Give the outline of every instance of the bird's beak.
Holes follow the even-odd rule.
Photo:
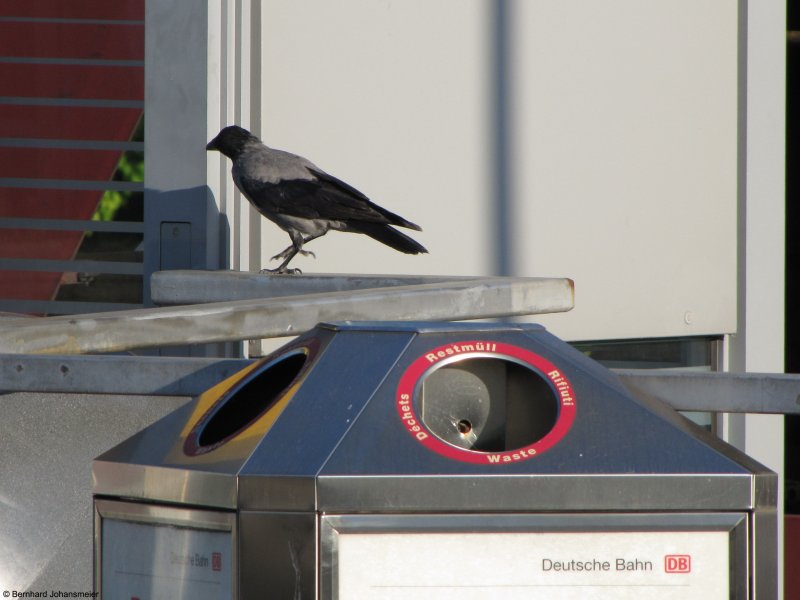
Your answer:
[[[217,145],[217,139],[216,137],[210,141],[206,146],[206,150],[208,151],[215,150],[219,150],[218,146]]]

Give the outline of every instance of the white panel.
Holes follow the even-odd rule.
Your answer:
[[[746,332],[746,340],[739,339],[734,345],[734,367],[749,371],[784,372],[784,342],[785,212],[785,158],[786,12],[785,1],[748,4],[747,170],[746,175],[747,199],[745,210],[746,224],[743,243],[746,253],[740,279],[742,299],[741,326]]]
[[[747,6],[747,121],[746,200],[742,210],[740,279],[739,298],[740,304],[738,332],[730,340],[730,368],[735,371],[784,372],[784,353],[785,201],[785,171],[786,1],[776,2],[750,2]],[[725,439],[779,474],[778,509],[778,547],[783,549],[783,483],[785,474],[784,417],[779,415],[751,415],[728,415],[723,420]],[[779,550],[777,589],[783,591],[783,552]]]
[[[704,334],[734,331],[736,315],[737,115],[737,3],[726,0],[602,1],[540,0],[515,3],[514,130],[515,134],[516,248],[519,275],[570,276],[576,281],[576,307],[572,313],[540,319],[556,333],[568,339],[591,339]]]
[[[237,43],[237,48],[235,64],[235,74],[237,94],[233,121],[238,123],[251,130],[251,88],[254,83],[250,67],[251,29],[250,25],[251,17],[251,0],[236,0],[235,32]],[[236,201],[236,220],[234,228],[237,233],[237,242],[235,248],[235,268],[242,271],[250,271],[250,235],[251,231],[249,219],[250,215],[249,202],[237,191],[235,195]]]
[[[223,109],[225,124],[237,121],[238,103],[241,91],[239,87],[236,69],[236,60],[241,51],[240,47],[241,41],[236,26],[236,14],[239,3],[234,0],[224,0],[222,4],[224,13],[223,25],[226,44],[223,53],[225,80],[224,86],[221,92],[224,98]],[[240,244],[239,235],[240,231],[239,214],[241,200],[230,175],[225,177],[225,192],[222,196],[222,211],[225,215],[230,229],[228,252],[230,257],[230,267],[235,270],[240,270]],[[223,158],[225,167],[229,169],[231,163]]]
[[[213,531],[184,527],[138,523],[107,519],[103,525],[102,583],[105,597],[123,600],[130,598],[170,598],[174,600],[220,600],[229,599],[234,586],[232,573],[231,540],[232,534],[228,531]]]
[[[317,259],[299,257],[291,264],[307,272],[408,273],[482,274],[488,269],[491,240],[487,238],[486,96],[487,59],[485,55],[488,5],[481,1],[411,0],[400,2],[365,0],[269,0],[262,4],[263,39],[262,70],[262,133],[266,144],[306,156],[322,168],[357,188],[378,204],[420,225],[425,232],[407,232],[429,249],[430,255],[412,256],[401,254],[364,236],[333,232],[309,244],[308,249],[317,253]],[[289,244],[289,236],[271,224],[264,227],[264,262]]]
[[[409,600],[475,600],[489,597],[505,600],[522,600],[545,597],[552,600],[564,600],[578,597],[599,600],[651,599],[720,600],[730,598],[730,533],[723,531],[604,531],[598,532],[410,533],[346,533],[338,537],[338,598]]]
[[[225,126],[234,122],[246,127],[252,127],[259,122],[253,113],[261,107],[254,106],[253,99],[259,99],[259,74],[253,71],[251,60],[253,46],[258,44],[257,31],[252,26],[253,3],[258,0],[223,0],[208,2],[207,140],[211,140]],[[231,268],[237,270],[248,270],[258,265],[251,265],[250,250],[254,245],[249,237],[259,229],[250,223],[251,218],[249,205],[236,189],[230,175],[230,161],[218,153],[206,153],[208,182],[220,211],[226,220],[227,249]]]

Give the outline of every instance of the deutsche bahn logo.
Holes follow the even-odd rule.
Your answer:
[[[222,571],[222,554],[219,552],[212,552],[212,571]]]
[[[691,573],[691,555],[665,555],[665,561],[664,568],[666,573]]]

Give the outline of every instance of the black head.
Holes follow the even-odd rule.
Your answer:
[[[259,142],[258,138],[245,129],[236,125],[232,125],[224,128],[220,131],[218,135],[207,144],[206,150],[215,150],[232,159],[236,159],[240,155],[247,143],[252,141]]]

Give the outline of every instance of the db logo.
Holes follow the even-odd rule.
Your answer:
[[[212,571],[222,571],[222,554],[218,552],[212,552]]]
[[[691,573],[691,555],[665,555],[665,573]]]

